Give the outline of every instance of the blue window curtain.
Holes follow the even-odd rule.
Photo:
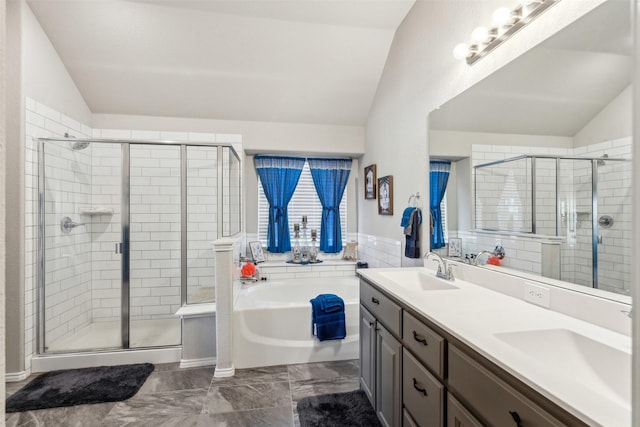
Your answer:
[[[264,190],[265,196],[269,204],[268,231],[268,238],[267,251],[274,253],[282,253],[291,250],[287,208],[299,180],[305,162],[305,158],[267,156],[256,156],[254,160],[256,169]]]
[[[451,165],[451,161],[430,161],[430,173],[429,177],[430,183],[430,197],[431,229],[430,244],[431,249],[437,249],[445,246],[444,234],[442,226],[441,205],[445,193],[450,172]]]
[[[352,161],[351,159],[308,159],[309,166],[316,190],[323,208],[322,213],[319,249],[326,253],[339,253],[342,249],[342,240],[339,208],[350,173]]]

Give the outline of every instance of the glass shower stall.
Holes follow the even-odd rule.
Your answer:
[[[241,226],[241,172],[239,156],[231,145],[198,143],[81,139],[38,139],[38,177],[37,344],[38,354],[163,347],[181,345],[181,324],[175,313],[182,305],[215,301],[215,256],[210,243],[218,238],[239,233]]]

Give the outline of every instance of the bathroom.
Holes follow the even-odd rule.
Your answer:
[[[144,65],[159,76],[155,87],[137,90],[134,75],[129,75],[128,86],[120,91],[135,94],[119,105],[96,74],[91,81],[89,69],[96,66],[109,75],[120,65],[104,64],[106,58],[124,64],[133,57],[121,57],[112,51],[119,38],[92,48],[85,49],[86,58],[79,58],[57,22],[85,20],[87,24],[76,29],[76,41],[91,32],[91,24],[110,16],[106,10],[92,10],[86,5],[66,15],[51,8],[52,2],[9,2],[7,16],[15,25],[8,28],[14,54],[21,51],[22,63],[7,68],[7,80],[18,84],[6,84],[7,95],[16,107],[7,109],[7,141],[24,141],[23,145],[7,142],[7,183],[19,182],[19,187],[6,186],[6,222],[19,225],[6,229],[6,335],[6,373],[17,378],[29,372],[37,347],[37,259],[35,243],[37,239],[36,211],[32,210],[37,147],[29,137],[63,137],[64,132],[81,139],[178,141],[201,147],[232,147],[242,164],[240,193],[242,245],[258,239],[258,181],[252,157],[258,154],[300,155],[306,157],[346,157],[354,159],[346,192],[347,205],[344,241],[358,241],[358,258],[367,261],[370,267],[421,267],[423,260],[404,258],[404,242],[399,225],[401,212],[412,194],[419,193],[425,209],[429,192],[427,173],[433,146],[426,118],[430,112],[470,88],[604,1],[574,2],[563,0],[482,60],[470,67],[452,57],[451,51],[457,42],[466,40],[471,29],[490,19],[491,12],[505,2],[408,2],[393,12],[398,16],[392,29],[334,25],[326,41],[345,62],[343,72],[360,59],[359,67],[377,70],[374,84],[367,86],[365,107],[352,107],[358,117],[336,108],[349,86],[340,88],[335,99],[324,102],[318,93],[313,103],[330,102],[322,118],[296,116],[299,104],[287,112],[267,109],[273,92],[263,98],[264,116],[255,110],[244,112],[248,101],[240,91],[236,100],[228,97],[226,109],[218,109],[189,85],[181,82],[176,90],[190,93],[193,99],[177,96],[174,103],[157,96],[161,91],[163,70],[152,64]],[[393,176],[394,215],[378,215],[377,200],[364,199],[363,169],[375,163],[378,177]],[[350,52],[375,37],[380,37],[383,55],[358,59]],[[209,66],[211,61],[189,63],[180,69],[167,68],[177,79],[193,78],[193,86],[197,86],[199,67]],[[246,26],[267,18],[248,17],[235,10],[219,28],[233,31],[233,24]],[[180,21],[200,19],[197,4],[191,9],[172,8]],[[171,307],[189,303],[189,292],[162,295]],[[146,2],[127,2],[133,7],[129,19],[140,18],[151,5]],[[110,147],[89,146],[83,150],[68,150],[74,156],[105,156],[96,152]],[[201,237],[203,259],[213,254],[210,237]],[[187,33],[180,43],[197,45],[199,34]],[[106,221],[109,215],[91,214],[91,221]],[[473,247],[474,252],[495,247],[493,236],[490,245]],[[174,350],[160,360],[179,361]],[[353,45],[340,46],[340,38],[349,37]],[[310,70],[319,66],[313,58],[306,58]],[[241,87],[251,77],[238,72]],[[174,346],[177,342],[172,337],[160,345]],[[174,104],[182,113],[172,112],[166,104]],[[171,175],[179,188],[180,172]],[[70,220],[80,224],[84,219],[73,215]],[[87,100],[103,99],[107,103],[99,105]],[[113,250],[114,242],[110,241],[104,252]],[[220,227],[215,236],[227,236]],[[423,252],[427,250],[427,239],[423,237]],[[270,262],[279,256],[268,254]],[[116,23],[122,16],[111,17]],[[347,17],[349,10],[339,10]],[[192,55],[202,54],[193,48]]]

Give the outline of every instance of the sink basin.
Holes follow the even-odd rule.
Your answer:
[[[395,282],[400,286],[410,290],[419,291],[447,290],[460,289],[457,287],[452,285],[445,280],[436,278],[434,273],[428,275],[422,272],[414,270],[399,270],[397,271],[392,271],[379,273],[384,277]]]
[[[625,406],[629,406],[631,399],[631,354],[612,347],[572,331],[564,329],[547,329],[543,330],[520,331],[494,334],[498,339],[523,352],[542,363],[550,370],[564,376],[568,377],[590,389],[597,389],[613,397]]]

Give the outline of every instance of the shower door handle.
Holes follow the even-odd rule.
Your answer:
[[[118,254],[122,254],[122,243],[116,243],[115,246],[115,253]]]

